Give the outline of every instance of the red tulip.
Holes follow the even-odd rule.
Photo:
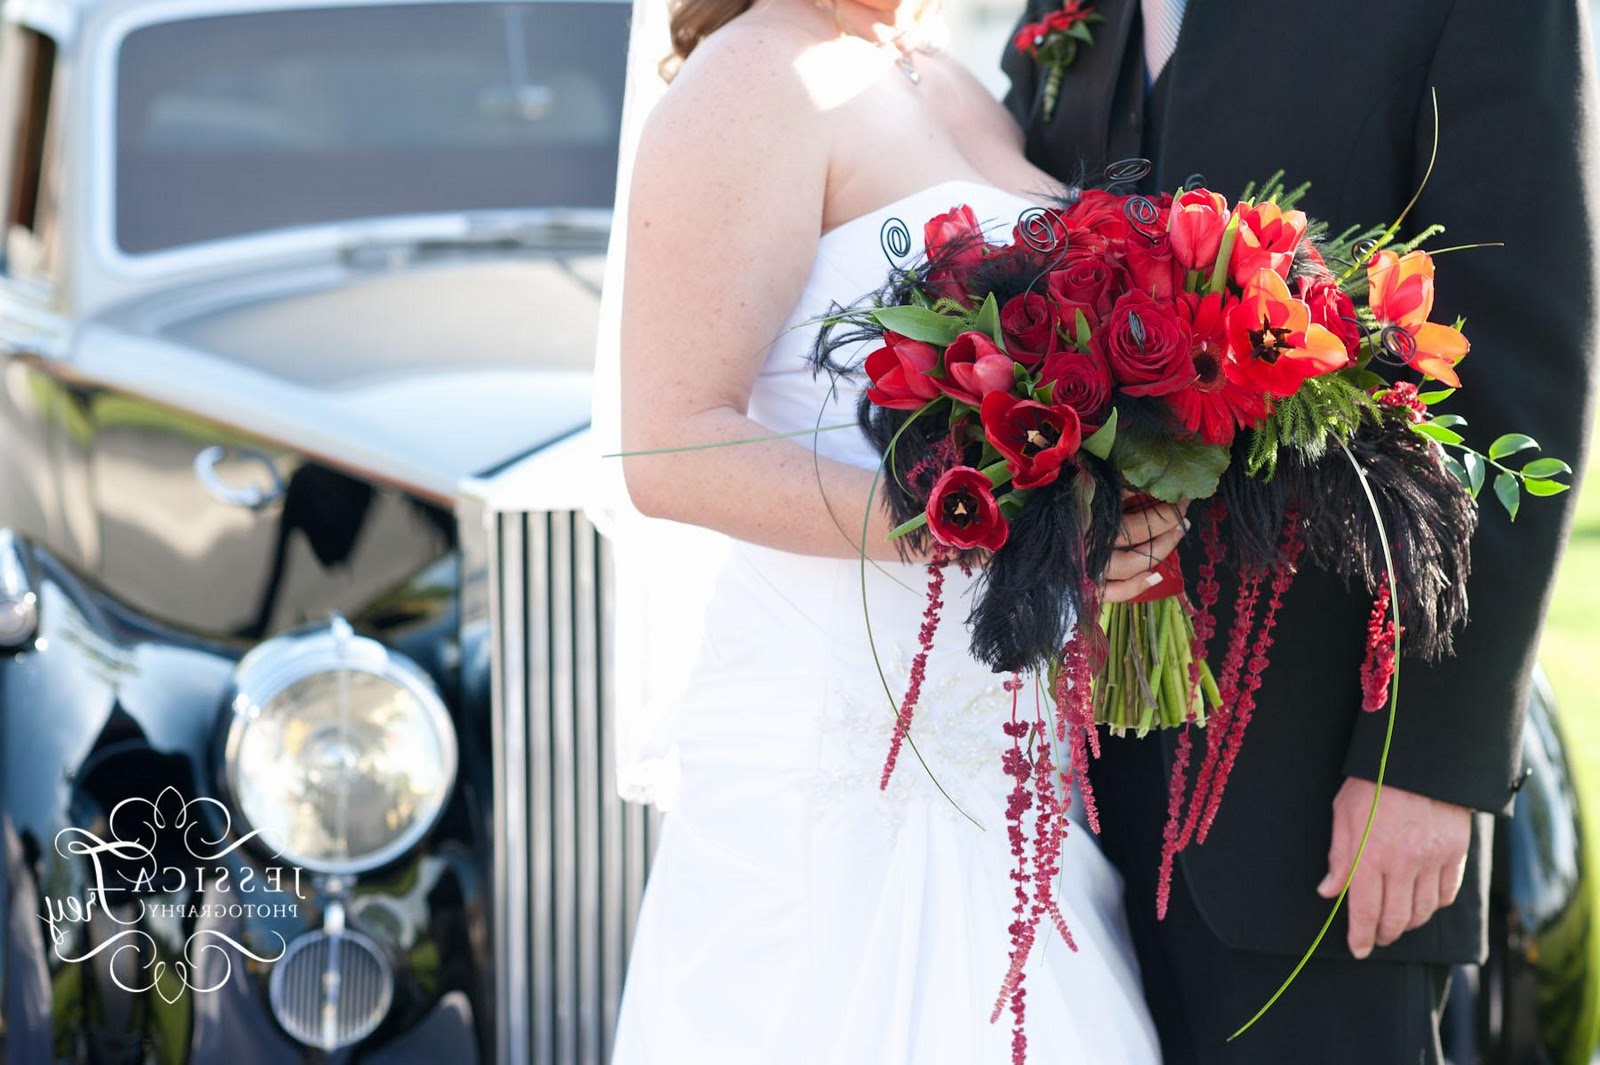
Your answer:
[[[940,297],[966,302],[968,297],[967,284],[971,271],[983,262],[988,248],[983,232],[971,207],[960,204],[924,223],[924,241],[927,257],[931,267],[925,282],[930,291]]]
[[[1230,215],[1225,197],[1202,188],[1182,193],[1173,203],[1169,217],[1169,236],[1174,258],[1187,270],[1209,270],[1213,268]]]
[[[1042,486],[1055,481],[1064,462],[1076,455],[1081,443],[1081,426],[1077,413],[1069,406],[1050,406],[997,390],[984,398],[980,413],[986,439],[1005,458],[1015,486],[1022,489]]]
[[[957,466],[945,472],[934,485],[926,509],[929,530],[940,543],[963,550],[975,548],[998,550],[1006,541],[1009,529],[994,497],[990,479],[979,470],[966,466]]]
[[[995,390],[1010,390],[1015,383],[1014,360],[983,333],[969,331],[959,335],[947,348],[944,355],[945,377],[934,379],[937,387],[952,398],[975,408],[980,406],[984,397]]]
[[[865,361],[865,370],[873,385],[866,390],[869,400],[879,406],[898,409],[917,409],[940,394],[935,379],[930,375],[938,368],[939,352],[933,345],[917,341],[886,331],[884,335],[884,346],[870,354]]]

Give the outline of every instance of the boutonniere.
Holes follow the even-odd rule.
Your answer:
[[[1080,44],[1092,46],[1094,42],[1091,26],[1104,21],[1087,0],[1064,0],[1061,9],[1049,13],[1041,20],[1023,25],[1012,42],[1018,51],[1036,61],[1045,71],[1043,102],[1043,119],[1050,122],[1058,98],[1065,72],[1076,60]]]

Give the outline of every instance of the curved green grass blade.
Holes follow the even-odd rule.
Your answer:
[[[1360,841],[1348,875],[1324,922],[1313,941],[1285,980],[1264,1005],[1243,1025],[1228,1038],[1230,1043],[1248,1030],[1281,998],[1311,959],[1321,944],[1340,910],[1347,895],[1372,831],[1386,775],[1387,764],[1391,749],[1398,704],[1400,667],[1400,638],[1399,595],[1397,590],[1391,597],[1391,608],[1395,634],[1395,667],[1391,682],[1386,731],[1376,776],[1374,794]],[[1335,438],[1355,469],[1378,528],[1383,549],[1386,569],[1391,589],[1396,589],[1394,565],[1386,529],[1366,472],[1359,464],[1343,439]]]

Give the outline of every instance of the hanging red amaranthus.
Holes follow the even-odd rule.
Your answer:
[[[1391,589],[1388,577],[1385,573],[1382,578],[1369,620],[1366,653],[1361,672],[1363,699],[1362,706],[1365,711],[1374,712],[1386,705],[1396,662],[1396,634],[1391,602]]]

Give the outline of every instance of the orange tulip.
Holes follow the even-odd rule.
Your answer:
[[[1312,322],[1307,303],[1291,296],[1285,281],[1271,267],[1262,267],[1244,287],[1243,299],[1227,313],[1228,341],[1241,362],[1240,381],[1281,398],[1293,394],[1306,379],[1342,369],[1351,361],[1342,341],[1327,329]]]
[[[1434,303],[1434,268],[1430,255],[1417,249],[1402,256],[1386,249],[1378,253],[1368,264],[1369,305],[1383,327],[1395,327],[1404,331],[1414,343],[1403,346],[1413,349],[1403,355],[1408,365],[1453,388],[1462,387],[1454,366],[1469,352],[1470,344],[1458,329],[1428,321]]]
[[[1234,212],[1238,222],[1237,234],[1229,264],[1230,275],[1235,284],[1245,287],[1261,268],[1269,268],[1281,278],[1287,279],[1293,259],[1307,229],[1307,216],[1299,210],[1284,211],[1275,203],[1269,201],[1254,205],[1244,204],[1237,205]]]

